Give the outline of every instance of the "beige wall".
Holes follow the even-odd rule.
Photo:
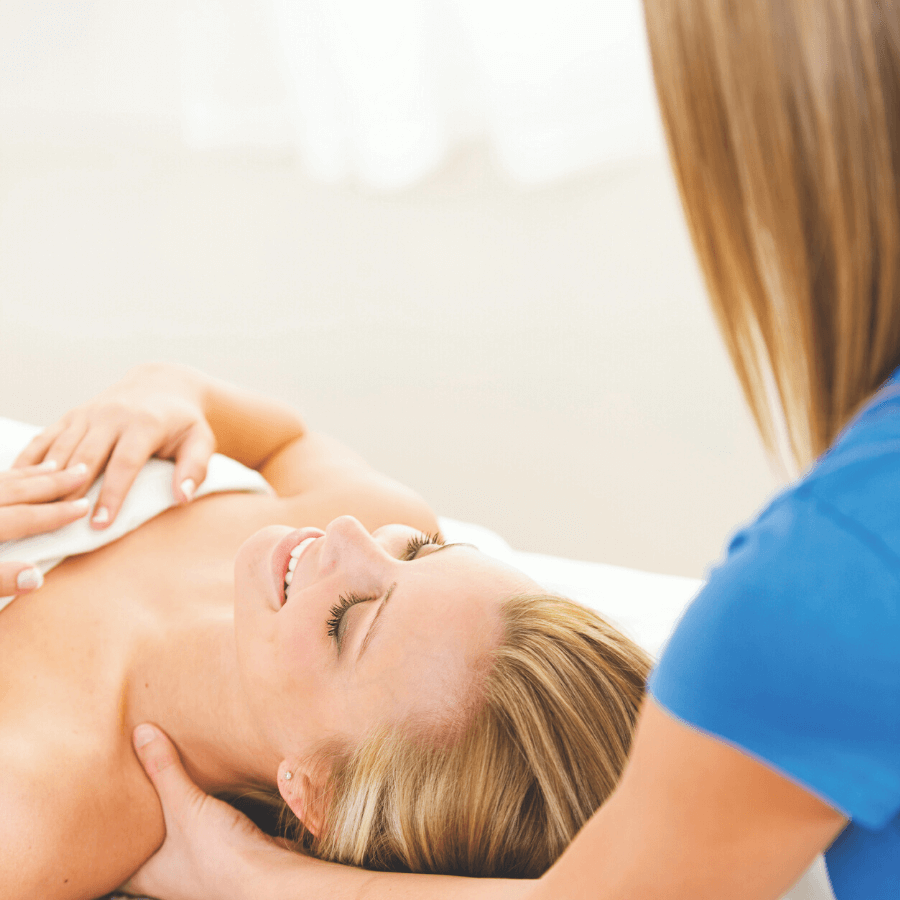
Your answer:
[[[99,136],[65,145],[24,140],[0,146],[0,353],[5,371],[1,413],[47,422],[139,360],[162,357],[182,360],[296,402],[312,424],[344,438],[380,466],[419,489],[442,514],[479,522],[499,531],[518,548],[698,577],[717,556],[729,531],[758,507],[775,486],[711,321],[667,166],[660,158],[528,193],[504,183],[478,148],[463,154],[436,179],[403,195],[384,197],[308,183],[288,159],[191,156],[171,146]]]

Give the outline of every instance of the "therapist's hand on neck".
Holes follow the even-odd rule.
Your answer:
[[[262,832],[247,818],[231,806],[204,793],[189,779],[182,766],[177,750],[167,736],[153,726],[143,725],[134,730],[134,743],[137,755],[159,795],[164,814],[166,835],[163,845],[121,888],[125,893],[158,897],[164,900],[196,900],[214,897],[218,900],[243,900],[251,896],[262,896],[254,892],[255,879],[259,872],[276,867],[279,857],[288,857],[293,862],[298,855],[286,850]]]
[[[377,872],[316,860],[289,850],[256,828],[246,817],[227,804],[202,793],[186,775],[175,746],[157,727],[139,725],[134,734],[135,750],[158,794],[164,811],[166,837],[161,847],[119,890],[126,893],[175,900],[302,900],[321,897],[335,898],[384,897],[399,900],[524,900],[534,882],[525,881]]]

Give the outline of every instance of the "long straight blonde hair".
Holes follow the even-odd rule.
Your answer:
[[[826,449],[851,416],[900,363],[900,198],[900,5],[873,0],[644,0],[656,84],[672,162],[692,237],[726,344],[765,443],[774,451],[776,423],[783,412],[794,460],[804,466]]]
[[[296,823],[296,847],[321,858],[370,869],[490,877],[537,877],[552,865],[581,827],[612,792],[625,765],[650,667],[648,654],[596,614],[564,598],[542,594],[510,597],[502,606],[503,638],[489,659],[486,677],[477,689],[472,716],[459,740],[435,742],[391,727],[373,734],[359,746],[331,761],[331,776],[325,792],[330,798],[322,832],[315,836]]]

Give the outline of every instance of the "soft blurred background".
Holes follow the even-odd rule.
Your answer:
[[[762,451],[708,309],[668,165],[655,103],[639,0],[145,0],[5,0],[0,9],[0,349],[3,414],[44,424],[109,383],[136,361],[163,358],[184,361],[298,404],[312,425],[342,437],[380,467],[421,491],[441,514],[490,526],[518,548],[701,578],[736,524],[757,510],[780,481]]]

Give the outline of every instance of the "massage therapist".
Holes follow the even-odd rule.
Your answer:
[[[134,743],[166,811],[167,840],[128,887],[170,900],[336,898],[590,898],[594,900],[777,900],[823,851],[838,900],[876,900],[900,897],[900,264],[900,5],[872,0],[644,0],[657,87],[682,201],[721,330],[763,437],[771,447],[782,419],[804,475],[731,540],[727,553],[677,628],[653,674],[628,765],[616,791],[543,878],[534,883],[364,872],[285,852],[229,807],[203,795],[187,780],[171,743],[156,729],[138,728]]]

